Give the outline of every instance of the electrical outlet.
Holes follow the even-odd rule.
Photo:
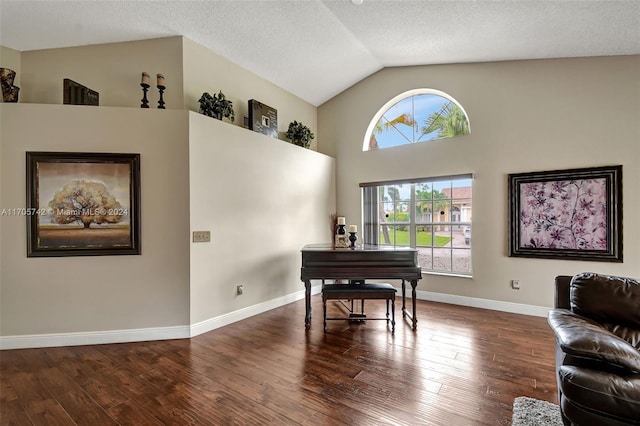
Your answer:
[[[192,241],[195,243],[196,242],[210,242],[210,231],[193,231]]]
[[[243,293],[243,286],[242,284],[237,286],[237,295],[242,295]]]
[[[515,289],[520,289],[520,281],[518,280],[512,280],[512,288]]]

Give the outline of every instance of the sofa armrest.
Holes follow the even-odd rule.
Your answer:
[[[552,309],[548,315],[548,322],[555,334],[557,343],[563,352],[572,356],[604,361],[619,368],[636,373],[640,372],[640,352],[624,340],[610,332],[596,322],[565,309]]]
[[[555,308],[570,309],[570,287],[572,276],[563,275],[555,276],[555,299],[554,304]]]

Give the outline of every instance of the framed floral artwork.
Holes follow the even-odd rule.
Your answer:
[[[594,261],[623,262],[622,243],[622,165],[599,167],[550,171],[509,174],[509,256]]]

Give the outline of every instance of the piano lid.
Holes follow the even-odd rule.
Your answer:
[[[376,252],[380,251],[387,252],[389,251],[394,252],[417,252],[417,249],[409,247],[380,245],[362,244],[356,244],[355,248],[335,248],[332,243],[315,243],[306,245],[300,250],[304,252],[325,252],[329,251],[344,252],[354,252],[371,251]]]
[[[374,267],[395,266],[406,267],[404,266],[418,267],[417,256],[417,249],[406,247],[401,247],[370,245],[359,245],[354,248],[336,248],[330,243],[324,244],[311,244],[307,245],[302,248],[302,267],[326,265],[345,266],[367,266]]]

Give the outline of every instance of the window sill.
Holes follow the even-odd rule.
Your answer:
[[[424,271],[423,269],[422,274],[423,276],[428,275],[432,275],[443,276],[460,278],[473,279],[473,275],[467,275],[459,273],[437,272],[439,271]]]

